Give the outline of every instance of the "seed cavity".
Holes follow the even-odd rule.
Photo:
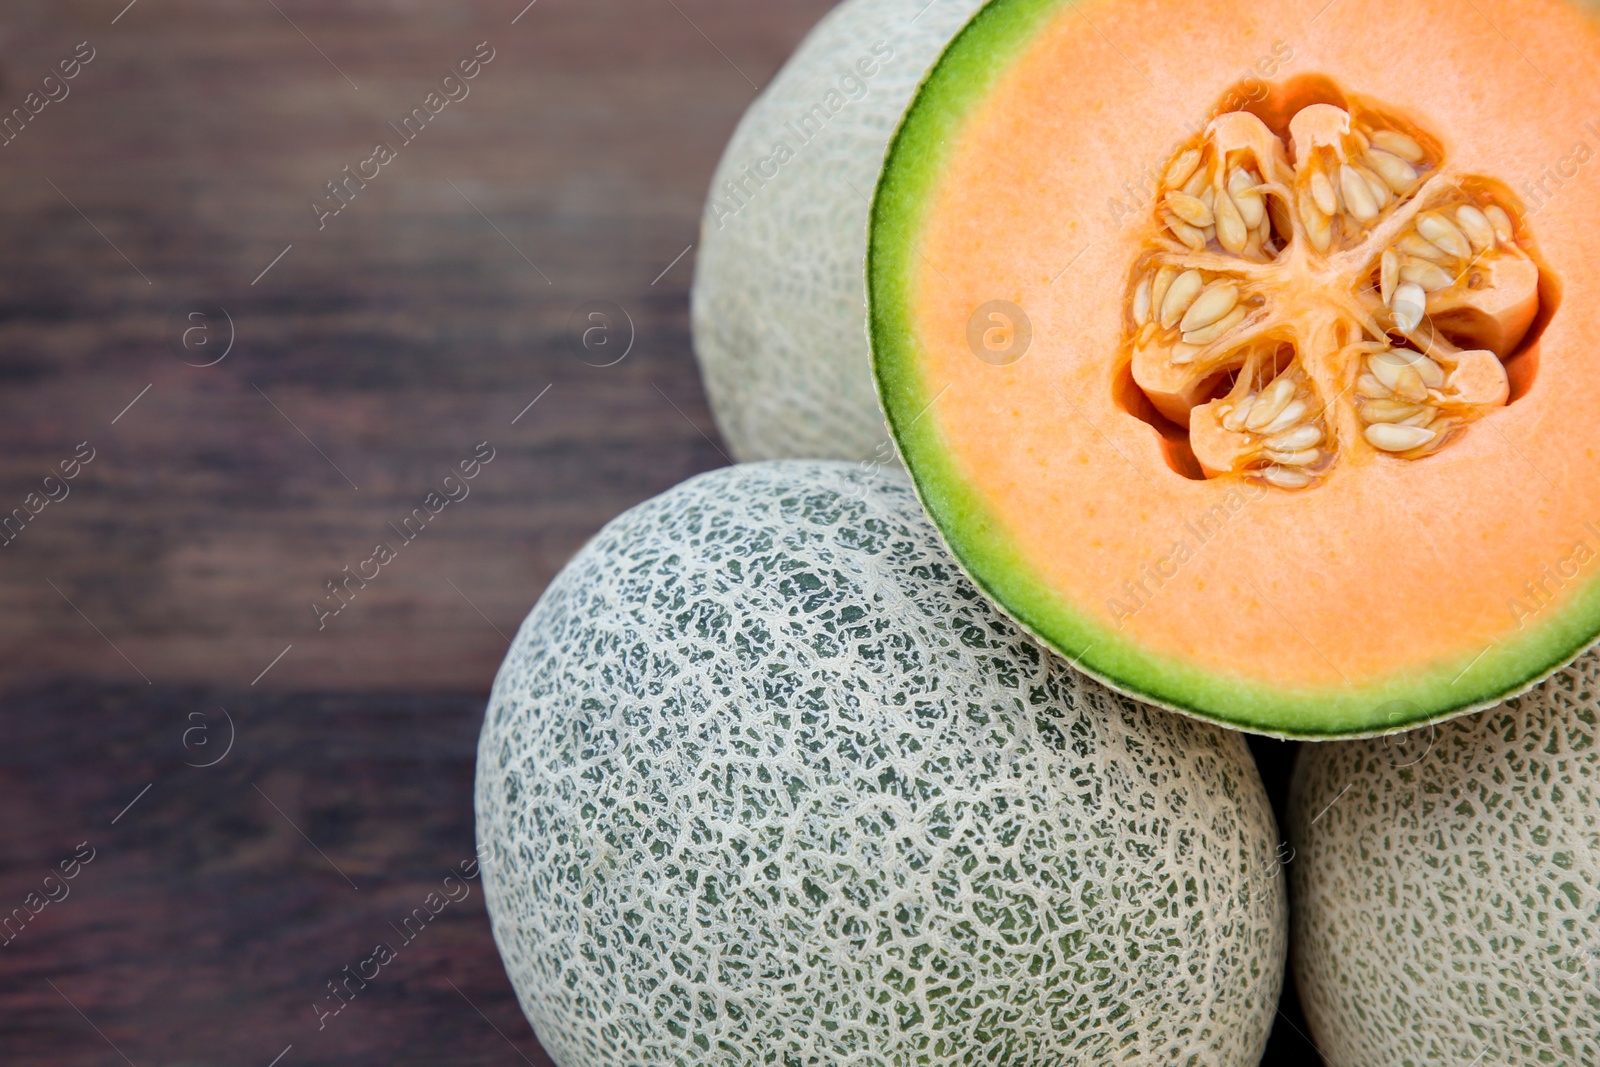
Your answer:
[[[1126,290],[1133,382],[1170,422],[1188,427],[1189,443],[1204,477],[1246,477],[1281,490],[1309,490],[1331,475],[1343,454],[1376,452],[1410,462],[1432,455],[1505,403],[1510,392],[1504,364],[1538,309],[1537,270],[1517,238],[1514,205],[1495,182],[1450,170],[1433,135],[1351,93],[1349,108],[1313,103],[1291,116],[1283,141],[1251,113],[1220,114],[1169,160],[1150,214],[1152,240]],[[1398,211],[1407,220],[1398,227],[1382,225]],[[1302,254],[1279,259],[1294,244]],[[1315,275],[1296,279],[1305,263]]]

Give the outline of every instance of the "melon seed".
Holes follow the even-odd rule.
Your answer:
[[[1495,235],[1494,230],[1487,216],[1475,206],[1468,204],[1459,207],[1456,212],[1456,221],[1476,253],[1495,246]]]
[[[1394,321],[1402,333],[1408,334],[1417,328],[1423,317],[1427,297],[1422,287],[1414,282],[1408,280],[1403,282],[1396,288],[1392,305]]]
[[[1323,215],[1330,216],[1337,214],[1339,207],[1334,189],[1327,175],[1320,170],[1313,170],[1310,175],[1309,185],[1315,205]]]
[[[1340,167],[1340,184],[1344,199],[1351,215],[1363,222],[1376,218],[1379,213],[1379,206],[1373,197],[1372,191],[1360,174],[1347,163]]]
[[[1296,467],[1308,466],[1318,461],[1321,452],[1313,447],[1299,451],[1287,452],[1270,449],[1265,450],[1264,455],[1276,463]]]
[[[1203,277],[1198,270],[1189,269],[1176,277],[1167,289],[1161,306],[1160,323],[1163,329],[1170,329],[1176,324],[1204,287]]]
[[[1387,208],[1391,201],[1395,200],[1395,195],[1380,177],[1365,167],[1357,166],[1356,170],[1364,179],[1372,193],[1374,199],[1381,209]]]
[[[1409,427],[1426,427],[1431,425],[1437,413],[1432,407],[1420,407],[1417,412],[1399,421],[1398,425]]]
[[[1196,149],[1190,149],[1180,154],[1168,167],[1164,177],[1165,185],[1169,188],[1181,188],[1188,179],[1195,173],[1200,161],[1200,152]]]
[[[1190,225],[1170,211],[1164,214],[1164,222],[1177,238],[1193,251],[1201,251],[1207,242],[1203,231]]]
[[[1150,319],[1150,315],[1152,291],[1152,278],[1147,274],[1140,282],[1135,293],[1133,307],[1133,316],[1136,324],[1142,326],[1148,323]]]
[[[1310,484],[1311,476],[1303,470],[1275,465],[1264,469],[1262,476],[1269,483],[1280,488],[1293,489],[1302,488]]]
[[[1246,421],[1246,427],[1253,431],[1260,431],[1275,420],[1288,405],[1292,398],[1295,390],[1294,382],[1286,376],[1279,376],[1260,393]]]
[[[1362,406],[1361,413],[1364,420],[1369,423],[1394,423],[1413,416],[1421,409],[1417,405],[1387,398],[1372,400]]]
[[[1416,222],[1416,228],[1419,234],[1448,253],[1459,258],[1468,258],[1471,254],[1471,247],[1465,235],[1451,222],[1440,214],[1428,213],[1419,217]]]
[[[1306,424],[1271,438],[1265,442],[1266,448],[1281,452],[1293,452],[1314,447],[1323,440],[1324,434],[1321,428],[1312,424]]]
[[[1180,323],[1180,330],[1187,332],[1212,324],[1225,316],[1238,302],[1238,288],[1234,283],[1226,281],[1213,282],[1204,290],[1187,310]]]
[[[1174,267],[1167,266],[1161,268],[1155,276],[1151,291],[1151,309],[1159,315],[1159,311],[1164,305],[1165,296],[1172,282],[1179,275],[1179,270]]]
[[[1305,401],[1297,399],[1292,401],[1274,418],[1264,426],[1257,431],[1266,435],[1274,435],[1285,432],[1297,425],[1307,412],[1308,406]]]
[[[1440,247],[1427,240],[1415,231],[1404,235],[1394,246],[1396,250],[1409,256],[1442,263],[1450,259],[1450,254]]]
[[[1215,202],[1215,221],[1218,242],[1227,250],[1238,255],[1244,251],[1248,241],[1249,231],[1238,209],[1229,195],[1224,192]]]
[[[1358,394],[1364,397],[1383,398],[1391,395],[1389,389],[1377,378],[1369,372],[1364,372],[1358,377],[1357,388]]]
[[[1377,423],[1366,427],[1364,434],[1365,439],[1375,447],[1386,452],[1399,452],[1408,451],[1431,442],[1437,436],[1432,430],[1422,427],[1397,425],[1385,423]]]
[[[1387,349],[1370,357],[1367,364],[1373,375],[1389,390],[1396,391],[1406,372],[1410,371],[1417,376],[1418,381],[1435,388],[1442,387],[1446,381],[1443,369],[1426,355],[1405,349]]]
[[[1192,226],[1203,228],[1212,225],[1214,221],[1212,211],[1199,199],[1181,192],[1172,192],[1167,195],[1167,205],[1170,210]]]
[[[1514,242],[1514,229],[1510,218],[1506,211],[1497,205],[1491,205],[1483,211],[1491,224],[1498,240],[1502,243],[1509,245]]]
[[[1417,284],[1427,293],[1439,291],[1450,287],[1454,282],[1453,276],[1438,265],[1424,260],[1410,260],[1401,266],[1399,275],[1402,281]]]
[[[1227,190],[1228,194],[1238,209],[1247,227],[1254,229],[1259,227],[1265,212],[1265,206],[1260,193],[1255,190],[1255,182],[1247,171],[1239,168],[1230,173]]]
[[[1426,400],[1428,396],[1427,386],[1422,380],[1420,374],[1412,367],[1408,366],[1401,371],[1392,389],[1397,398],[1414,402]]]
[[[1403,195],[1416,180],[1417,173],[1410,163],[1396,155],[1380,149],[1373,149],[1367,153],[1366,161],[1396,195]]]
[[[1231,432],[1238,432],[1244,429],[1246,420],[1257,398],[1257,394],[1250,393],[1237,403],[1222,419],[1222,424],[1225,429]]]
[[[1399,258],[1393,250],[1385,250],[1382,254],[1380,261],[1380,296],[1382,301],[1386,306],[1390,304],[1398,280]]]
[[[1410,366],[1430,389],[1438,389],[1444,387],[1446,380],[1446,375],[1442,367],[1431,358],[1423,354],[1418,353],[1410,362]]]
[[[1386,130],[1378,130],[1371,133],[1371,143],[1380,149],[1412,164],[1420,163],[1424,158],[1424,153],[1419,143],[1412,138],[1398,131]]]
[[[1241,322],[1247,313],[1244,307],[1236,307],[1220,320],[1208,326],[1181,334],[1183,342],[1194,345],[1206,345],[1227,333]]]

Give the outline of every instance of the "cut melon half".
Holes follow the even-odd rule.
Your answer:
[[[872,207],[867,269],[874,368],[882,406],[924,504],[962,565],[1003,610],[1094,677],[1160,705],[1262,733],[1313,738],[1387,732],[1495,704],[1568,662],[1600,633],[1600,358],[1592,339],[1600,335],[1600,204],[1583,169],[1599,146],[1600,30],[1590,9],[1558,0],[1476,4],[1343,0],[1328,6],[1283,0],[1176,5],[1167,0],[995,0],[977,14],[929,73],[892,142]]]

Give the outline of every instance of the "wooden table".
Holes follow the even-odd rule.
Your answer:
[[[0,537],[0,915],[18,906],[83,842],[94,854],[69,887],[0,948],[0,1062],[24,1064],[545,1064],[493,949],[479,889],[444,911],[336,1017],[318,1020],[328,987],[473,852],[470,780],[483,701],[510,634],[557,569],[605,520],[696,472],[725,463],[691,356],[686,309],[701,198],[736,118],[829,0],[316,0],[8,0],[0,21],[5,113],[42,87],[57,95],[0,148],[0,517],[25,503],[62,461],[93,453],[59,499]],[[482,441],[495,458],[379,575],[340,602],[326,588],[367,556]],[[580,359],[571,316],[589,301],[610,301],[631,321],[632,349],[611,367]],[[473,53],[492,57],[410,141],[395,127]],[[41,81],[75,54],[91,57],[65,85]],[[394,155],[371,169],[378,141]]]

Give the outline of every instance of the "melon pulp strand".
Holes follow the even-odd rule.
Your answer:
[[[845,463],[787,461],[736,466],[700,476],[614,520],[560,573],[523,624],[496,680],[480,740],[476,793],[478,838],[493,932],[525,1013],[560,1067],[755,1067],[770,1064],[1256,1064],[1265,1046],[1279,993],[1287,917],[1272,814],[1248,749],[1238,734],[1136,703],[1084,678],[1000,616],[954,566],[901,474],[867,474]]]

